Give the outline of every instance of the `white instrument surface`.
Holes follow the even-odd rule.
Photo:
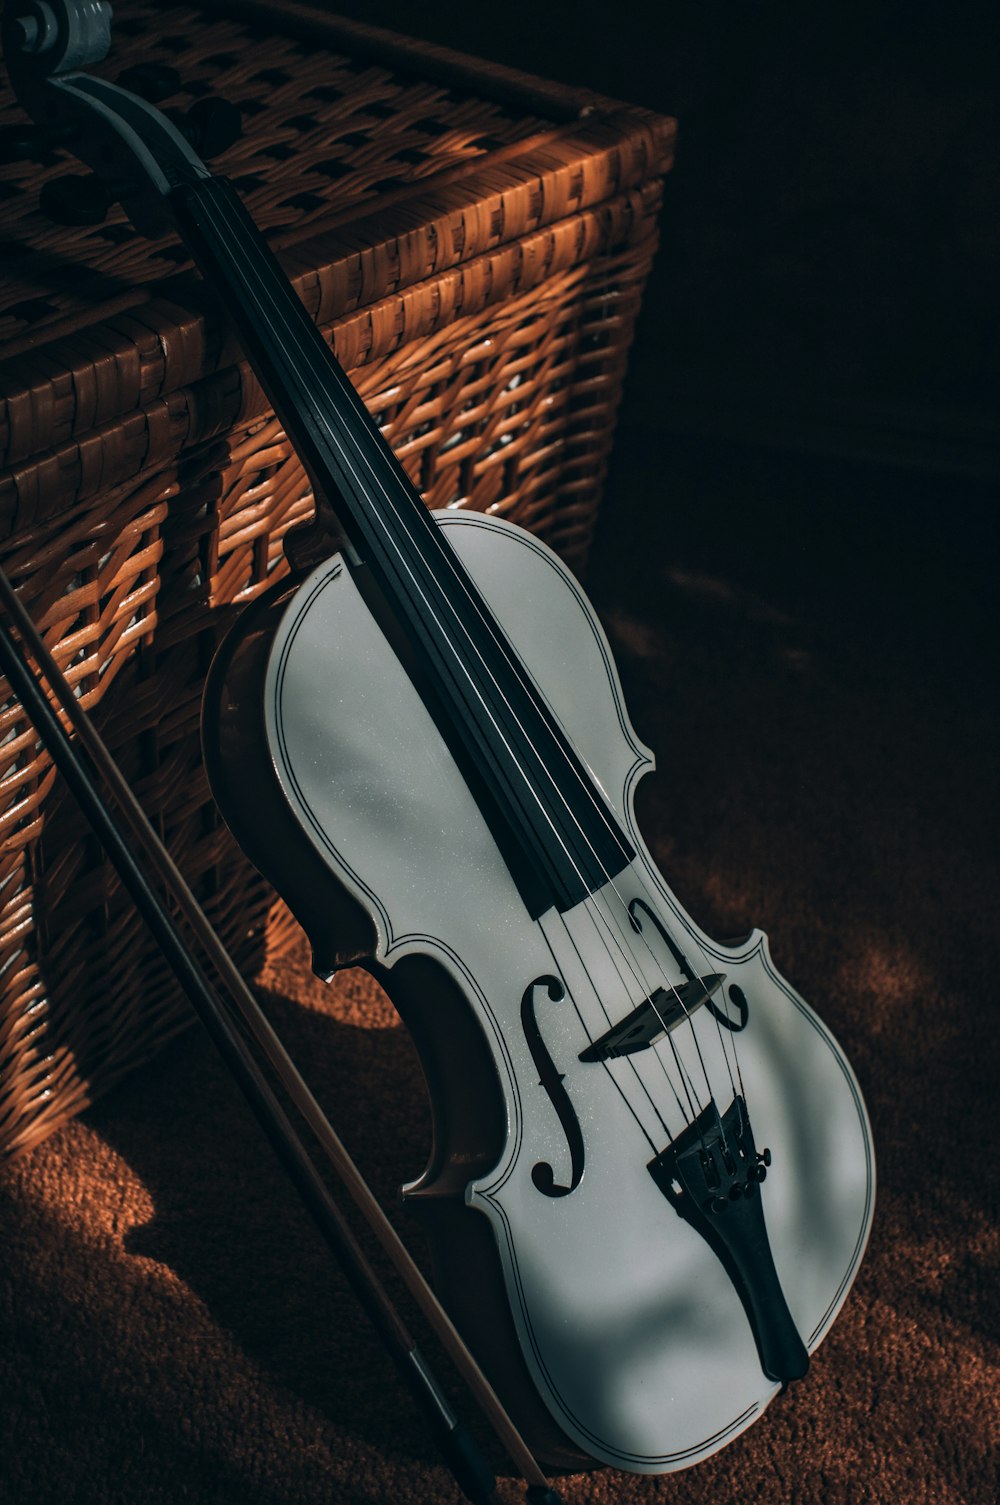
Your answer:
[[[489,1219],[497,1240],[516,1326],[535,1384],[562,1430],[591,1456],[621,1468],[651,1473],[687,1466],[711,1454],[751,1423],[780,1387],[763,1373],[748,1318],[721,1261],[655,1185],[647,1167],[713,1094],[723,1113],[740,1087],[758,1146],[774,1156],[760,1193],[775,1267],[797,1329],[811,1352],[825,1335],[850,1288],[867,1242],[874,1205],[874,1162],[868,1118],[855,1077],[831,1034],[775,969],[759,930],[735,947],[714,942],[692,923],[658,873],[634,824],[633,789],[653,760],[630,726],[607,641],[583,592],[551,550],[521,529],[476,513],[434,514],[628,834],[637,856],[624,872],[574,909],[532,920],[438,729],[368,611],[340,555],[313,571],[287,607],[271,650],[265,695],[267,733],[281,790],[315,848],[377,920],[379,961],[390,967],[408,952],[430,952],[460,981],[489,1043],[510,1116],[505,1151],[492,1172],[467,1186],[467,1201]],[[661,986],[679,985],[683,974],[653,923],[630,924],[628,906],[638,899],[678,939],[699,975],[722,973],[746,995],[750,1018],[739,1034],[722,1029],[705,1006],[648,1049],[613,1061],[580,1062],[579,1054]],[[521,1006],[530,991],[532,1015],[577,1118],[583,1141],[582,1175],[568,1195],[545,1196],[531,1177],[542,1161],[562,1187],[573,1181],[572,1150],[526,1039]],[[563,997],[531,984],[547,976],[561,980]]]

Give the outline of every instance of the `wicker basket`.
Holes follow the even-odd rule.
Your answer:
[[[503,513],[538,531],[577,567],[583,562],[596,513],[628,346],[653,248],[661,178],[670,161],[671,122],[299,6],[212,2],[198,7],[125,0],[117,8],[112,78],[139,60],[167,61],[182,73],[181,108],[210,90],[243,106],[246,135],[214,165],[233,179],[429,504]],[[12,176],[2,204],[9,276],[0,333],[4,343],[0,536],[4,565],[165,840],[246,972],[293,933],[290,919],[234,846],[211,803],[199,756],[199,698],[208,661],[233,614],[283,570],[282,536],[312,512],[308,485],[281,429],[179,244],[142,241],[119,213],[91,231],[57,230],[36,212],[40,183],[73,168],[56,160]],[[3,690],[0,718],[0,1153],[24,1150],[65,1121],[187,1023],[188,1010],[12,697]]]

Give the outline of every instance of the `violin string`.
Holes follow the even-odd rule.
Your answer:
[[[710,1101],[713,1097],[711,1084],[705,1064],[691,1012],[688,1008],[681,991],[668,983],[690,1027],[708,1090]],[[717,1017],[713,1015],[715,1022],[721,1050],[735,1098],[736,1094],[736,1087],[728,1054],[722,1032],[722,1026]],[[657,1006],[654,998],[651,994],[648,1001],[650,1005],[666,1032],[668,1040],[673,1048],[672,1034]],[[732,1042],[733,1053],[736,1065],[744,1103],[746,1100],[735,1037]],[[635,871],[633,875],[642,890],[655,906],[655,900],[644,879],[640,878],[639,873]],[[623,897],[612,876],[607,884],[613,891],[627,913],[629,912]],[[704,951],[693,932],[689,932],[691,939],[698,948],[702,958],[701,966],[707,966],[707,960]],[[703,978],[696,978],[701,984],[705,996],[703,1001],[707,1003],[711,998],[711,994],[708,989]],[[655,966],[659,967],[648,941],[640,926],[640,932],[647,950],[653,958]],[[721,1125],[723,1139],[727,1144],[724,1125]],[[594,900],[599,900],[599,894],[590,896]],[[637,861],[642,862],[641,856],[637,854]],[[661,968],[661,975],[666,979]],[[678,1053],[674,1050],[675,1059]]]
[[[646,1139],[654,1155],[660,1154],[660,1148],[649,1133],[634,1105],[613,1072],[607,1069],[606,1075],[622,1099],[635,1121],[639,1130]],[[639,1076],[639,1084],[644,1090],[654,1115],[671,1144],[674,1138],[663,1116],[642,1080]],[[567,994],[573,1003],[574,1011],[587,1038],[593,1043],[593,1037],[583,1017],[575,991],[567,986]],[[543,927],[539,926],[539,930],[557,971],[564,972],[564,967]],[[571,935],[567,929],[567,934],[575,949],[585,975],[593,987],[588,966],[580,955]],[[684,1108],[674,1088],[674,1094],[682,1120],[685,1116]],[[600,1006],[599,991],[594,987],[594,993]]]
[[[607,916],[600,913],[600,894],[594,894],[585,902],[588,908],[593,905],[595,926],[599,918],[603,922],[609,936],[640,983],[640,988],[645,994],[645,1000],[661,1025],[683,1083],[693,1118],[698,1118],[701,1108],[690,1074],[682,1062],[673,1033],[655,1000],[655,989],[650,987],[648,979],[635,969],[640,965],[636,960],[633,965],[619,938],[627,932],[614,924],[609,905]],[[667,983],[691,1028],[710,1100],[713,1096],[710,1081],[692,1019],[679,989],[669,982],[646,937],[642,936],[643,943],[660,978]],[[627,908],[623,897],[612,879],[609,884],[627,914]],[[654,1059],[658,1061],[670,1081],[661,1052],[653,1051]]]
[[[482,694],[471,679],[467,669],[447,635],[447,631],[438,618],[414,574],[412,569],[405,559],[391,532],[385,526],[378,512],[374,508],[371,515],[382,526],[387,542],[399,557],[402,566],[410,576],[427,612],[435,622],[444,638],[458,658],[460,668],[464,670],[473,690],[478,696],[497,733],[509,751],[515,765],[521,772],[527,786],[532,793],[530,780],[518,761],[516,753],[507,741],[492,712],[483,700]],[[450,547],[444,554],[456,583],[465,594],[494,641],[495,648],[502,652],[511,652],[500,638],[490,618],[484,616],[475,595],[471,595],[461,575],[454,566]],[[705,1077],[710,1100],[712,1096],[711,1085],[702,1055],[696,1032],[683,999],[671,982],[667,979],[644,937],[644,943],[666,986],[675,996],[692,1030],[692,1034]],[[284,312],[272,296],[268,300],[286,332],[294,342],[300,355],[304,356],[316,375],[322,379],[322,370],[316,368],[311,352],[303,344],[294,328],[289,322]],[[498,684],[474,639],[473,640],[464,625],[460,620],[458,624],[483,666],[519,729],[524,733],[516,713],[504,694],[502,687]],[[405,517],[401,516],[381,478],[374,469],[367,457],[359,451],[359,457],[365,464],[374,483],[382,493],[385,502],[391,510],[408,537],[412,537],[405,525],[406,521]],[[687,1095],[693,1112],[695,1112],[691,1085],[685,1074],[684,1068],[670,1031],[666,1030],[665,1022],[654,1002],[652,1006],[657,1017],[664,1028]],[[323,414],[322,423],[330,439],[336,446],[342,462],[360,487],[360,477],[347,452]],[[582,879],[573,857],[535,794],[536,802],[547,820],[555,838],[562,848],[567,860],[578,878]],[[569,805],[564,793],[552,775],[552,782],[558,796],[566,807],[567,811],[592,853],[596,857],[586,832],[581,826]],[[637,975],[633,960],[626,955],[625,959],[629,969],[642,988],[644,985],[643,980]],[[665,1076],[670,1080],[663,1059],[659,1052],[654,1052],[654,1056],[660,1063]],[[605,927],[614,939],[614,926],[606,920]],[[641,1076],[633,1061],[632,1068],[637,1079],[644,1086]],[[209,201],[206,206],[209,211],[209,217],[214,218],[211,212],[215,207],[214,202]],[[233,243],[238,252],[242,250],[239,235]],[[594,991],[598,1001],[602,1002],[599,990],[595,986]],[[258,285],[257,292],[266,291],[266,281],[263,287]],[[620,970],[615,964],[620,980],[625,983]],[[605,1007],[605,1016],[610,1025],[610,1018]],[[615,888],[616,895],[623,904],[621,896]],[[622,951],[620,943],[616,943],[618,951]],[[272,318],[270,327],[274,328],[275,324]],[[217,220],[214,228],[220,228]],[[608,949],[606,939],[603,946]],[[539,693],[535,685],[535,694]],[[249,286],[246,277],[244,282]],[[647,998],[651,990],[647,990]]]
[[[589,965],[582,955],[578,944],[564,916],[560,916],[561,924],[571,947],[574,951],[582,969],[588,981],[593,989],[599,1005],[604,1010],[606,1022],[611,1025],[611,1019],[603,1003],[600,990],[591,974]],[[673,1138],[667,1125],[660,1111],[654,1102],[648,1086],[633,1059],[629,1057],[629,1063],[653,1110],[661,1125],[670,1138]],[[677,1103],[683,1121],[685,1117],[685,1111],[679,1095],[664,1066],[664,1073]],[[682,1084],[689,1098],[689,1109],[692,1107],[689,1088],[689,1083],[685,1078],[683,1067],[678,1063]],[[581,1023],[593,1044],[593,1039],[581,1016]],[[618,1084],[614,1073],[609,1071],[610,1078]],[[554,951],[549,943],[554,960],[559,964]],[[624,1059],[621,1057],[614,1057],[610,1059]],[[661,1059],[660,1064],[664,1065]],[[605,1060],[606,1065],[610,1064]]]
[[[694,1000],[690,1012],[683,996],[683,987],[676,992],[677,1000],[685,1015],[690,1019],[694,1009],[704,1004],[711,1005],[712,991],[708,988],[705,976],[695,977],[693,969],[685,956],[682,961],[682,970],[688,973],[690,981],[700,984],[703,994],[702,1000]],[[718,1017],[710,1007],[709,1011],[714,1019],[720,1047],[734,1097],[738,1096],[729,1055],[722,1031],[722,1026]],[[655,899],[649,888],[644,876],[640,876],[640,872],[636,871],[633,875],[637,885],[650,902],[650,912],[655,914]],[[689,931],[690,939],[697,945],[702,957],[701,966],[706,967],[708,963],[704,951],[693,932]],[[643,930],[639,922],[635,921],[637,928]],[[631,917],[632,910],[629,905],[628,912]],[[733,1040],[733,1049],[735,1055],[735,1040]],[[737,1070],[739,1074],[738,1058],[737,1057]],[[727,1034],[733,1033],[727,1029]],[[742,1078],[740,1073],[741,1087]]]
[[[676,997],[684,1015],[691,1027],[696,1048],[705,1078],[710,1100],[712,1096],[711,1084],[701,1051],[696,1032],[688,1010],[683,999],[671,982],[667,979],[644,937],[646,947],[660,974],[662,980]],[[693,1114],[698,1116],[693,1103],[695,1096],[689,1076],[686,1072],[671,1032],[666,1029],[665,1021],[656,1006],[655,1001],[651,1001],[651,1005],[665,1032]],[[447,642],[447,633],[420,587],[418,582],[413,575],[412,569],[403,558],[402,553],[391,534],[382,523],[381,517],[373,510],[373,516],[381,524],[390,547],[394,548],[403,566],[411,577],[424,603],[425,607],[444,635]],[[489,618],[484,618],[478,602],[475,597],[470,594],[460,573],[452,566],[452,571],[456,582],[469,599],[481,621],[487,626],[494,641],[494,646],[502,651],[506,646],[498,637]],[[311,353],[302,343],[293,327],[289,323],[281,307],[271,298],[271,306],[277,314],[287,333],[295,343],[301,355],[304,355],[315,370],[315,365],[311,358]],[[498,685],[487,662],[483,658],[480,650],[468,633],[463,624],[458,622],[483,665],[519,728],[524,733],[517,716],[503,692],[502,687]],[[385,501],[389,506],[400,524],[405,524],[405,519],[401,517],[381,479],[375,471],[367,457],[359,453],[359,457],[364,461],[375,483],[382,492]],[[331,439],[335,442],[340,453],[342,462],[351,473],[357,483],[360,484],[360,478],[355,468],[352,464],[342,444],[337,443],[336,436],[332,431],[328,422],[324,421],[323,425]],[[521,772],[529,789],[530,783],[526,772],[521,767],[514,751],[507,742],[488,707],[486,707],[490,719],[511,755],[515,765]],[[586,833],[580,825],[570,808],[563,792],[553,778],[553,784],[559,796],[563,801],[571,818],[577,826],[586,843],[591,849],[592,855],[596,855]],[[567,859],[577,876],[582,882],[582,877],[571,854],[566,848],[564,843],[552,824],[551,820],[543,809],[542,813],[546,815],[554,835],[561,846]],[[676,1090],[669,1081],[669,1074],[666,1070],[666,1065],[660,1052],[654,1052],[654,1057],[659,1063],[665,1077],[670,1085],[676,1099]],[[648,1088],[642,1078],[642,1074],[638,1070],[635,1062],[630,1063],[634,1074],[648,1098],[649,1096]],[[642,987],[643,983],[636,972],[634,961],[630,957],[624,956],[628,967]],[[594,993],[602,1007],[609,1025],[611,1021],[601,999],[600,990],[594,987]],[[614,925],[605,920],[605,927],[614,938]],[[625,979],[616,963],[615,969],[624,984]],[[451,565],[451,552],[450,548],[444,556]],[[666,1130],[666,1125],[661,1115],[657,1110],[657,1115]],[[648,1000],[653,991],[647,987],[646,991]],[[607,941],[602,938],[604,946],[608,951]],[[620,943],[616,943],[618,951],[622,951]],[[315,372],[322,378],[322,370]],[[239,236],[236,243],[239,250]],[[534,685],[536,696],[539,692]],[[456,651],[454,645],[448,644]],[[408,534],[408,530],[404,527],[404,531]],[[623,902],[619,893],[619,901]],[[477,692],[481,699],[481,692]]]
[[[304,356],[308,356],[309,352],[303,347],[294,329],[287,320],[279,304],[273,298],[269,298],[268,301],[274,313],[278,316],[285,331],[290,340],[293,341],[299,352]],[[660,1111],[656,1106],[648,1089],[638,1072],[635,1072],[636,1077],[645,1095],[649,1101],[654,1114],[666,1134],[668,1138],[672,1138],[669,1128]],[[338,448],[341,452],[342,461],[354,476],[360,486],[360,478],[352,465],[349,457],[338,442],[336,433],[330,429],[329,425],[324,420],[324,426],[332,442],[336,443]],[[629,1103],[626,1095],[619,1084],[615,1082],[616,1087],[619,1092],[628,1105],[636,1121],[638,1126],[653,1147],[653,1142],[647,1133],[642,1123],[641,1117],[636,1111],[633,1105]],[[429,615],[437,622],[443,633],[444,631],[443,625],[439,623],[437,618],[430,603],[426,601],[426,597],[422,597],[425,603],[426,609]],[[583,1018],[578,1013],[581,1025],[588,1037],[591,1043],[593,1043],[593,1038]],[[231,253],[235,247],[237,252],[243,250],[239,243],[239,238],[236,236],[230,244]],[[680,1101],[677,1097],[676,1090],[671,1082],[671,1087],[678,1102],[681,1114],[683,1119],[683,1108],[680,1108]],[[600,1004],[601,1001],[600,991],[594,986],[594,994]],[[381,486],[380,478],[373,471],[373,478],[379,485],[384,492],[384,487]],[[386,534],[390,546],[395,547],[394,541],[390,533]],[[276,328],[276,322],[273,316],[270,321],[272,328]],[[605,1010],[605,1021],[610,1025],[611,1021]],[[497,726],[497,732],[499,736],[503,737],[502,729]],[[258,286],[255,290],[260,302],[260,287]],[[520,768],[515,755],[511,749],[515,764]],[[572,861],[571,854],[566,853],[568,860]],[[214,227],[218,230],[219,226],[217,222]],[[265,310],[261,307],[261,313],[265,314]],[[416,583],[419,590],[419,582],[414,582]],[[244,259],[244,266],[248,265]],[[558,837],[558,833],[554,831],[554,834]],[[527,780],[527,774],[523,775]],[[316,373],[321,376],[322,372]],[[609,1073],[612,1077],[614,1081],[613,1074]],[[392,501],[387,497],[387,501]],[[397,548],[396,553],[400,552]]]
[[[732,1031],[728,1027],[724,1036],[722,1025],[717,1016],[713,1014],[720,1046],[722,1052],[734,1097],[738,1095],[725,1036],[732,1036],[731,1044],[742,1093],[743,1087],[736,1046],[736,1041]],[[711,1002],[712,994],[707,986],[704,976],[693,979],[701,985],[704,997],[700,1002],[707,1004]],[[708,962],[704,949],[693,932],[689,932],[690,938],[701,954],[700,967],[706,967]],[[654,896],[650,891],[645,878],[636,873],[636,880],[643,893],[655,904]],[[726,1009],[728,1019],[728,1007],[724,990],[720,989]],[[699,1006],[699,1001],[695,999],[695,1007]]]
[[[528,775],[519,762],[517,756],[463,660],[456,644],[452,641],[392,534],[383,521],[378,510],[373,508],[370,516],[381,526],[387,543],[399,558],[400,566],[411,579],[413,588],[422,601],[425,612],[436,625],[443,640],[451,650],[459,669],[469,682],[470,687],[524,780],[527,789],[534,799],[575,874],[582,882],[582,876],[572,856],[534,789]],[[464,593],[493,641],[495,649],[505,657],[513,652],[500,637],[493,622],[483,612],[475,595],[471,593],[453,559],[453,552],[450,547],[442,552],[456,584]],[[255,288],[259,297],[263,292],[284,329],[317,377],[322,381],[323,369],[317,368],[312,352],[302,342],[297,332],[278,303],[268,293],[266,281]],[[481,664],[522,735],[526,735],[517,715],[495,677],[479,646],[466,627],[456,615],[456,623]],[[705,1077],[710,1099],[712,1095],[711,1086],[695,1028],[690,1013],[676,987],[667,979],[644,935],[644,943],[667,988],[674,994],[690,1026]],[[359,450],[358,455],[407,538],[413,543],[413,537],[406,525],[405,516],[401,515],[385,485],[368,458]],[[319,418],[329,439],[336,447],[342,464],[361,488],[361,478],[348,453],[327,419],[314,405],[314,415]],[[593,846],[585,830],[581,825],[553,774],[549,771],[553,788],[592,854],[596,857]],[[683,1079],[684,1074],[675,1044],[662,1016],[653,1002],[654,1011],[664,1028]],[[225,229],[224,224],[214,216],[215,204],[210,198],[203,202],[215,230]],[[619,942],[615,942],[628,967],[642,988],[645,984],[636,971],[634,961],[623,952]],[[243,254],[238,234],[229,245],[230,253]],[[613,875],[607,875],[611,886],[619,900],[624,905],[624,900],[614,884]],[[605,926],[614,939],[614,926],[605,919]],[[269,321],[271,329],[278,330],[273,316]],[[626,982],[617,965],[613,963],[621,981]],[[250,280],[244,275],[244,284],[250,290]],[[595,985],[594,992],[600,1003],[600,992]],[[686,1081],[684,1085],[690,1100],[691,1094]],[[654,1051],[656,1058],[662,1062],[662,1056]],[[635,1070],[636,1079],[641,1082],[640,1074]],[[266,309],[261,307],[261,313],[266,316]],[[566,754],[567,763],[572,766]],[[609,949],[605,940],[605,949]]]

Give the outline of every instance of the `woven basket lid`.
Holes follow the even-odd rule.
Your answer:
[[[579,255],[628,234],[629,196],[651,192],[670,163],[675,123],[648,112],[481,62],[297,4],[272,7],[253,0],[207,0],[198,6],[126,0],[116,8],[113,56],[96,70],[113,79],[138,62],[178,63],[181,88],[163,107],[183,109],[210,92],[241,105],[245,134],[212,167],[234,180],[318,324],[334,331],[336,353],[350,371],[469,306],[515,293],[544,276],[554,238],[532,239],[554,226]],[[129,477],[153,461],[262,412],[267,406],[213,299],[173,236],[149,243],[116,208],[101,226],[71,231],[51,225],[37,210],[40,186],[74,168],[63,156],[12,171],[4,191],[0,240],[8,273],[0,326],[0,538]],[[8,93],[2,122],[24,118]]]

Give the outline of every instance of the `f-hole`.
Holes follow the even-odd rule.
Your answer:
[[[630,920],[637,931],[641,932],[642,927],[636,911],[640,911],[650,920],[675,959],[681,967],[686,978],[693,982],[698,979],[684,954],[670,935],[654,910],[638,897],[631,901],[628,909]],[[733,984],[728,987],[729,999],[739,1012],[738,1022],[718,1007],[711,996],[705,996],[704,1005],[719,1023],[733,1033],[741,1032],[747,1025],[749,1018],[749,1004],[745,994],[738,985]]]
[[[521,1020],[526,1040],[539,1076],[539,1084],[547,1093],[566,1136],[571,1159],[571,1176],[569,1186],[556,1183],[553,1168],[548,1162],[540,1161],[533,1166],[531,1173],[533,1184],[543,1195],[554,1198],[569,1195],[580,1183],[584,1168],[584,1148],[582,1132],[572,1104],[563,1084],[563,1074],[559,1073],[548,1051],[535,1018],[535,989],[545,988],[550,999],[556,1003],[565,997],[565,988],[557,977],[543,976],[533,981],[524,992],[521,1004]]]

